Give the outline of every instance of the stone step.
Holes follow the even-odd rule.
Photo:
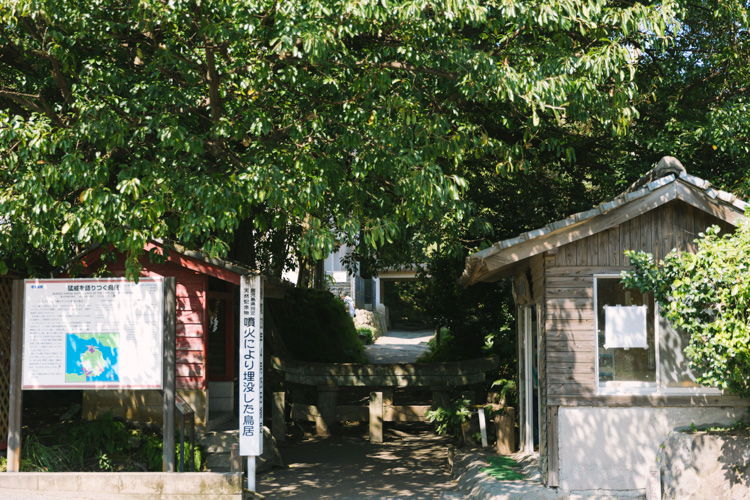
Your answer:
[[[207,455],[206,462],[206,469],[212,472],[229,472],[231,467],[230,457],[229,453],[213,453]]]
[[[462,493],[454,491],[443,491],[440,496],[440,500],[462,500],[466,498]]]
[[[229,429],[238,426],[238,417],[231,412],[223,412],[219,413],[214,413],[210,415],[206,429],[208,431],[219,431]]]
[[[239,430],[233,430],[231,431],[220,431],[207,433],[200,439],[200,443],[208,454],[217,453],[229,453],[233,444],[239,443]]]

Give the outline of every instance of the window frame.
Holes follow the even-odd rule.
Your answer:
[[[599,328],[598,279],[620,279],[622,275],[611,273],[593,274],[594,281],[593,288],[594,336],[595,349],[594,354],[594,379],[597,395],[722,395],[723,391],[717,388],[704,386],[692,387],[664,387],[661,383],[661,361],[660,356],[662,337],[660,322],[661,317],[658,303],[653,298],[654,316],[654,327],[655,371],[654,382],[621,381],[616,385],[607,386],[599,380],[599,343],[598,336]]]

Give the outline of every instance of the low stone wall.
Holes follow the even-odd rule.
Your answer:
[[[19,498],[53,492],[55,496],[75,498],[91,498],[155,500],[243,500],[242,473],[139,473],[135,472],[115,473],[105,473],[101,472],[87,473],[72,472],[42,473],[29,472],[11,473],[0,473],[0,497],[4,496],[3,492],[9,496]]]
[[[387,333],[386,322],[382,314],[364,309],[357,309],[355,318],[354,319],[355,327],[367,327],[373,329],[373,338],[376,339],[386,334]]]
[[[671,434],[663,444],[658,456],[660,468],[662,488],[662,498],[697,499],[713,498],[730,499],[743,499],[750,498],[750,436],[730,436],[714,435],[703,432],[677,432]]]
[[[115,417],[134,422],[161,426],[163,422],[163,396],[160,391],[152,390],[83,390],[82,418],[90,420],[98,419],[108,413]],[[192,407],[195,413],[195,421],[197,426],[205,426],[206,404],[206,390],[178,389],[177,393]]]
[[[625,496],[626,491],[634,496],[645,496],[652,471],[657,467],[656,459],[661,451],[660,444],[677,429],[689,429],[691,425],[717,424],[726,426],[748,417],[746,407],[673,406],[624,407],[560,407],[558,412],[559,484],[561,490],[577,493],[583,492]]]

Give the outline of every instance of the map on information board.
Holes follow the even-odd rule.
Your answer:
[[[108,333],[86,334],[73,333],[67,335],[65,381],[70,382],[119,382],[118,363],[119,333]]]
[[[163,283],[161,278],[141,278],[138,283],[120,278],[25,280],[23,343],[23,389],[161,389],[163,385]]]

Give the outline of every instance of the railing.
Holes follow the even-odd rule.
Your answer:
[[[187,419],[190,429],[190,443],[189,466],[189,471],[193,472],[195,468],[194,458],[195,454],[195,413],[191,406],[177,393],[175,396],[175,407],[180,419],[180,437],[179,460],[179,472],[184,472],[185,456],[185,425]]]

